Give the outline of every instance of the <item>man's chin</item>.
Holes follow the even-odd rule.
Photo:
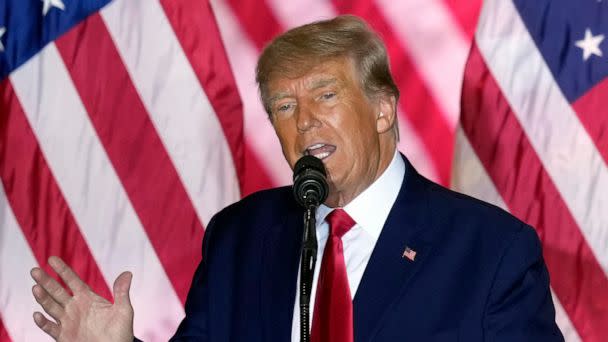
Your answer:
[[[328,206],[329,207],[335,208],[336,207],[340,207],[340,192],[333,182],[332,183],[331,177],[328,177],[328,185],[329,193],[327,198],[324,204]]]

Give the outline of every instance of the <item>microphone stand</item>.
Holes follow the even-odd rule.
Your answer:
[[[310,337],[309,322],[310,312],[309,308],[311,296],[311,291],[317,255],[316,220],[315,215],[318,204],[308,202],[306,205],[306,210],[304,214],[304,224],[303,243],[301,253],[300,282],[300,338],[301,342],[310,342]]]

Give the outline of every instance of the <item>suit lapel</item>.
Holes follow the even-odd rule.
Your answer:
[[[391,210],[371,256],[354,299],[354,314],[355,342],[370,341],[380,327],[384,315],[387,310],[398,298],[424,262],[430,251],[430,244],[424,233],[429,230],[425,226],[429,211],[427,203],[427,191],[422,177],[418,175],[412,165],[404,158],[406,165],[404,181],[396,201]],[[407,246],[416,253],[412,260],[412,254],[403,255]]]
[[[303,217],[301,212],[294,208],[286,214],[284,222],[271,227],[265,233],[262,257],[261,312],[264,328],[262,341],[289,341],[291,337],[291,332],[293,312],[297,287],[297,280],[303,225]]]

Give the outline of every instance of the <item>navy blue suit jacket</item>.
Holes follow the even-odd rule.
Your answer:
[[[355,341],[563,341],[562,336],[555,323],[547,270],[543,260],[539,239],[533,229],[497,207],[448,190],[420,176],[407,161],[404,182],[375,247],[353,301]],[[211,220],[204,238],[202,262],[197,269],[186,303],[186,316],[173,337],[173,341],[290,341],[302,234],[303,212],[292,198],[290,186],[256,193],[224,209]],[[401,256],[406,246],[418,252],[413,261]]]

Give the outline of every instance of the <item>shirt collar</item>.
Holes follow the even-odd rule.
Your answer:
[[[399,152],[396,149],[393,159],[381,176],[366,189],[343,208],[355,221],[359,225],[376,239],[378,238],[390,211],[395,201],[403,183],[405,171],[405,164]],[[327,215],[334,209],[322,204],[319,207],[316,213],[317,224],[322,223]]]

